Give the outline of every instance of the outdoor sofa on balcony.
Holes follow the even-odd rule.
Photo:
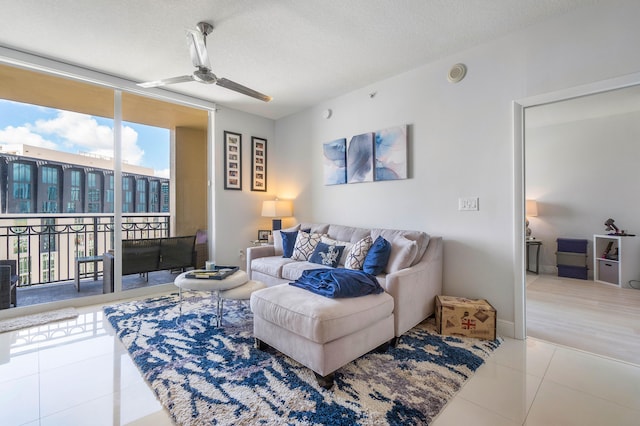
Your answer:
[[[122,275],[139,274],[147,274],[154,271],[169,270],[179,270],[183,271],[191,267],[197,267],[197,254],[195,248],[195,236],[172,237],[134,240],[122,240]],[[114,291],[114,255],[106,252],[103,256],[103,293],[109,293]]]
[[[6,309],[11,307],[12,304],[15,308],[17,305],[17,295],[16,290],[18,278],[17,271],[17,264],[16,260],[0,260],[0,309]]]

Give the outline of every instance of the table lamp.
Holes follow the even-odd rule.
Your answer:
[[[261,216],[273,218],[272,221],[272,231],[279,230],[282,228],[281,218],[285,217],[289,217],[293,215],[292,210],[292,205],[291,201],[284,201],[276,199],[276,200],[267,201],[263,201],[262,210]]]

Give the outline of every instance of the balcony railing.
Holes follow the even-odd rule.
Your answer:
[[[114,233],[114,225],[113,216],[108,214],[66,215],[33,214],[29,215],[0,215],[0,259],[13,259],[17,261],[19,281],[18,286],[25,286],[73,280],[76,274],[75,261],[77,257],[100,255],[113,249]],[[165,237],[170,236],[170,215],[166,213],[123,214],[122,239],[141,239]],[[93,267],[98,266],[98,273],[102,272],[102,263],[86,263],[81,265],[81,278],[94,273]]]

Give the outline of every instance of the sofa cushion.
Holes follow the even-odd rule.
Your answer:
[[[327,235],[331,238],[343,241],[348,241],[354,243],[360,240],[370,234],[370,230],[366,228],[351,227],[340,225],[333,225],[333,224],[328,227]]]
[[[304,270],[314,269],[328,268],[330,267],[306,261],[294,261],[283,265],[281,278],[286,280],[293,281],[297,280],[302,274]]]
[[[363,271],[373,275],[378,275],[384,271],[390,256],[391,250],[391,245],[387,240],[380,236],[376,238],[376,239],[368,252],[363,265]]]
[[[300,229],[311,233],[326,234],[328,229],[329,229],[329,225],[328,224],[324,224],[306,223],[304,222],[300,224]]]
[[[273,231],[273,241],[274,245],[275,255],[282,256],[283,254],[283,244],[281,234],[281,232],[291,232],[296,231],[301,228],[299,224],[290,228]]]
[[[345,248],[345,245],[332,245],[324,243],[321,240],[317,245],[309,259],[310,262],[327,266],[330,266],[334,268],[338,266],[340,259]]]
[[[282,278],[283,271],[283,266],[292,263],[297,263],[289,258],[284,258],[280,256],[269,256],[252,260],[251,265],[251,270],[275,277]]]
[[[344,265],[347,257],[347,255],[353,245],[351,242],[343,241],[336,240],[325,235],[321,236],[321,242],[330,245],[341,246],[345,246],[339,261],[339,265]]]
[[[373,240],[370,236],[366,236],[354,244],[349,252],[345,261],[345,268],[359,270],[363,269],[365,259],[369,250],[373,244]]]
[[[392,273],[411,266],[418,252],[418,247],[416,241],[409,240],[403,237],[397,237],[391,244],[391,250],[388,262],[387,262],[385,270],[388,273]]]
[[[282,242],[282,250],[283,252],[282,257],[287,258],[291,258],[293,253],[297,237],[299,231],[293,231],[289,232],[283,231],[280,234]]]
[[[429,240],[429,235],[420,231],[397,230],[383,229],[372,229],[371,235],[374,240],[379,236],[381,236],[391,243],[393,251],[401,250],[406,245],[404,240],[415,241],[417,250],[415,251],[413,259],[407,259],[409,262],[408,266],[403,266],[405,267],[412,266],[419,262],[425,253]],[[389,273],[395,272],[399,269],[387,269]]]
[[[273,324],[318,343],[323,344],[358,331],[392,314],[394,306],[393,298],[385,292],[378,294],[346,299],[331,299],[287,284],[283,284],[254,292],[251,297],[251,309],[255,315]]]
[[[322,234],[310,233],[302,231],[298,231],[295,244],[291,258],[295,260],[307,261],[313,252],[315,248],[320,241]]]

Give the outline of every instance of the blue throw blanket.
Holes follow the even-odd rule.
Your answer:
[[[355,270],[340,268],[333,269],[321,269],[305,270],[299,279],[289,284],[329,298],[343,298],[364,296],[364,295],[381,293],[384,291],[378,282],[374,275],[369,274],[359,270]]]

